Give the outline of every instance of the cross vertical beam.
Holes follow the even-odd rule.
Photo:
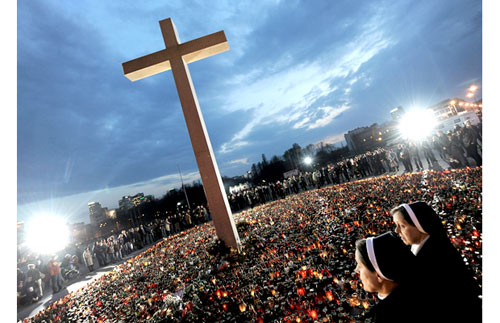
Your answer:
[[[223,31],[209,35],[181,44],[179,40],[175,26],[170,18],[160,21],[160,25],[166,49],[122,64],[125,76],[133,81],[143,78],[171,69],[174,79],[199,170],[211,214],[216,231],[218,237],[231,247],[240,250],[241,245],[228,201],[206,128],[197,97],[191,78],[187,64],[194,61],[220,53],[229,49],[226,38]]]

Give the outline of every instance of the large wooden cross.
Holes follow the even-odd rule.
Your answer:
[[[123,63],[122,65],[125,76],[133,81],[148,77],[171,69],[177,89],[191,141],[211,214],[216,231],[218,237],[231,247],[240,250],[240,242],[219,171],[196,95],[187,64],[228,50],[229,48],[225,34],[221,31],[181,44],[174,23],[170,18],[159,21],[166,49]]]

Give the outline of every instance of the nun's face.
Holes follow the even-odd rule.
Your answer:
[[[396,233],[400,236],[402,240],[406,245],[419,244],[423,239],[426,235],[421,232],[414,226],[409,224],[404,218],[403,214],[400,212],[395,212],[393,216],[394,221],[396,226]]]
[[[363,284],[363,289],[368,292],[379,292],[382,286],[381,281],[379,277],[376,272],[371,271],[365,266],[361,260],[361,256],[357,250],[355,253],[355,257],[357,264],[356,269],[355,267],[355,272],[358,273]]]

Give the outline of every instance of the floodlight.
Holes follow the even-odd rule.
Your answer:
[[[421,141],[433,133],[434,129],[437,124],[436,118],[431,110],[412,110],[405,114],[401,119],[399,125],[399,130],[402,136],[407,139],[413,141]]]
[[[65,223],[65,220],[54,215],[41,215],[43,216],[38,216],[29,221],[26,226],[26,242],[29,248],[33,251],[42,254],[49,254],[54,253],[65,248],[70,239],[69,230]]]
[[[312,162],[312,158],[308,156],[304,158],[304,163],[308,165],[310,165]]]

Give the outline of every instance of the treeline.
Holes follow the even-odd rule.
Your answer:
[[[228,191],[227,187],[237,185],[241,183],[248,182],[255,184],[262,183],[262,181],[273,182],[283,179],[283,173],[297,168],[301,172],[311,171],[312,169],[324,167],[331,163],[336,162],[348,156],[349,152],[348,147],[335,147],[334,145],[321,143],[318,147],[314,145],[310,144],[303,148],[298,144],[294,143],[291,148],[285,151],[283,155],[279,157],[275,155],[268,161],[264,153],[262,154],[262,160],[256,164],[252,164],[249,177],[239,176],[231,178],[227,177],[222,177],[227,190]],[[312,165],[307,165],[304,161],[305,157],[312,157]]]
[[[178,212],[186,211],[189,208],[186,200],[186,193],[193,213],[197,206],[207,204],[203,186],[200,181],[196,181],[191,184],[184,185],[186,192],[181,188],[172,189],[158,199],[154,198],[149,201],[143,203],[128,210],[117,209],[117,215],[115,219],[108,219],[98,228],[97,235],[104,235],[110,232],[115,232],[141,224],[149,223],[157,219],[163,219]]]
[[[347,147],[339,148],[329,144],[322,144],[318,147],[311,144],[303,148],[295,142],[290,149],[286,150],[282,156],[273,156],[269,161],[263,153],[262,160],[256,164],[252,164],[249,176],[222,177],[226,192],[229,195],[229,187],[248,182],[254,184],[265,182],[275,182],[282,179],[285,172],[295,169],[304,172],[327,166],[330,163],[334,163],[348,156],[349,152]],[[119,231],[140,224],[148,223],[157,219],[162,219],[168,216],[188,209],[188,203],[186,195],[193,210],[199,205],[206,205],[207,203],[203,185],[199,180],[185,186],[186,194],[182,188],[172,189],[158,199],[154,198],[150,201],[141,204],[126,211],[117,209],[117,217],[113,219],[108,219],[98,230],[97,234],[102,234]],[[304,157],[311,157],[313,161],[311,165],[304,164]]]

